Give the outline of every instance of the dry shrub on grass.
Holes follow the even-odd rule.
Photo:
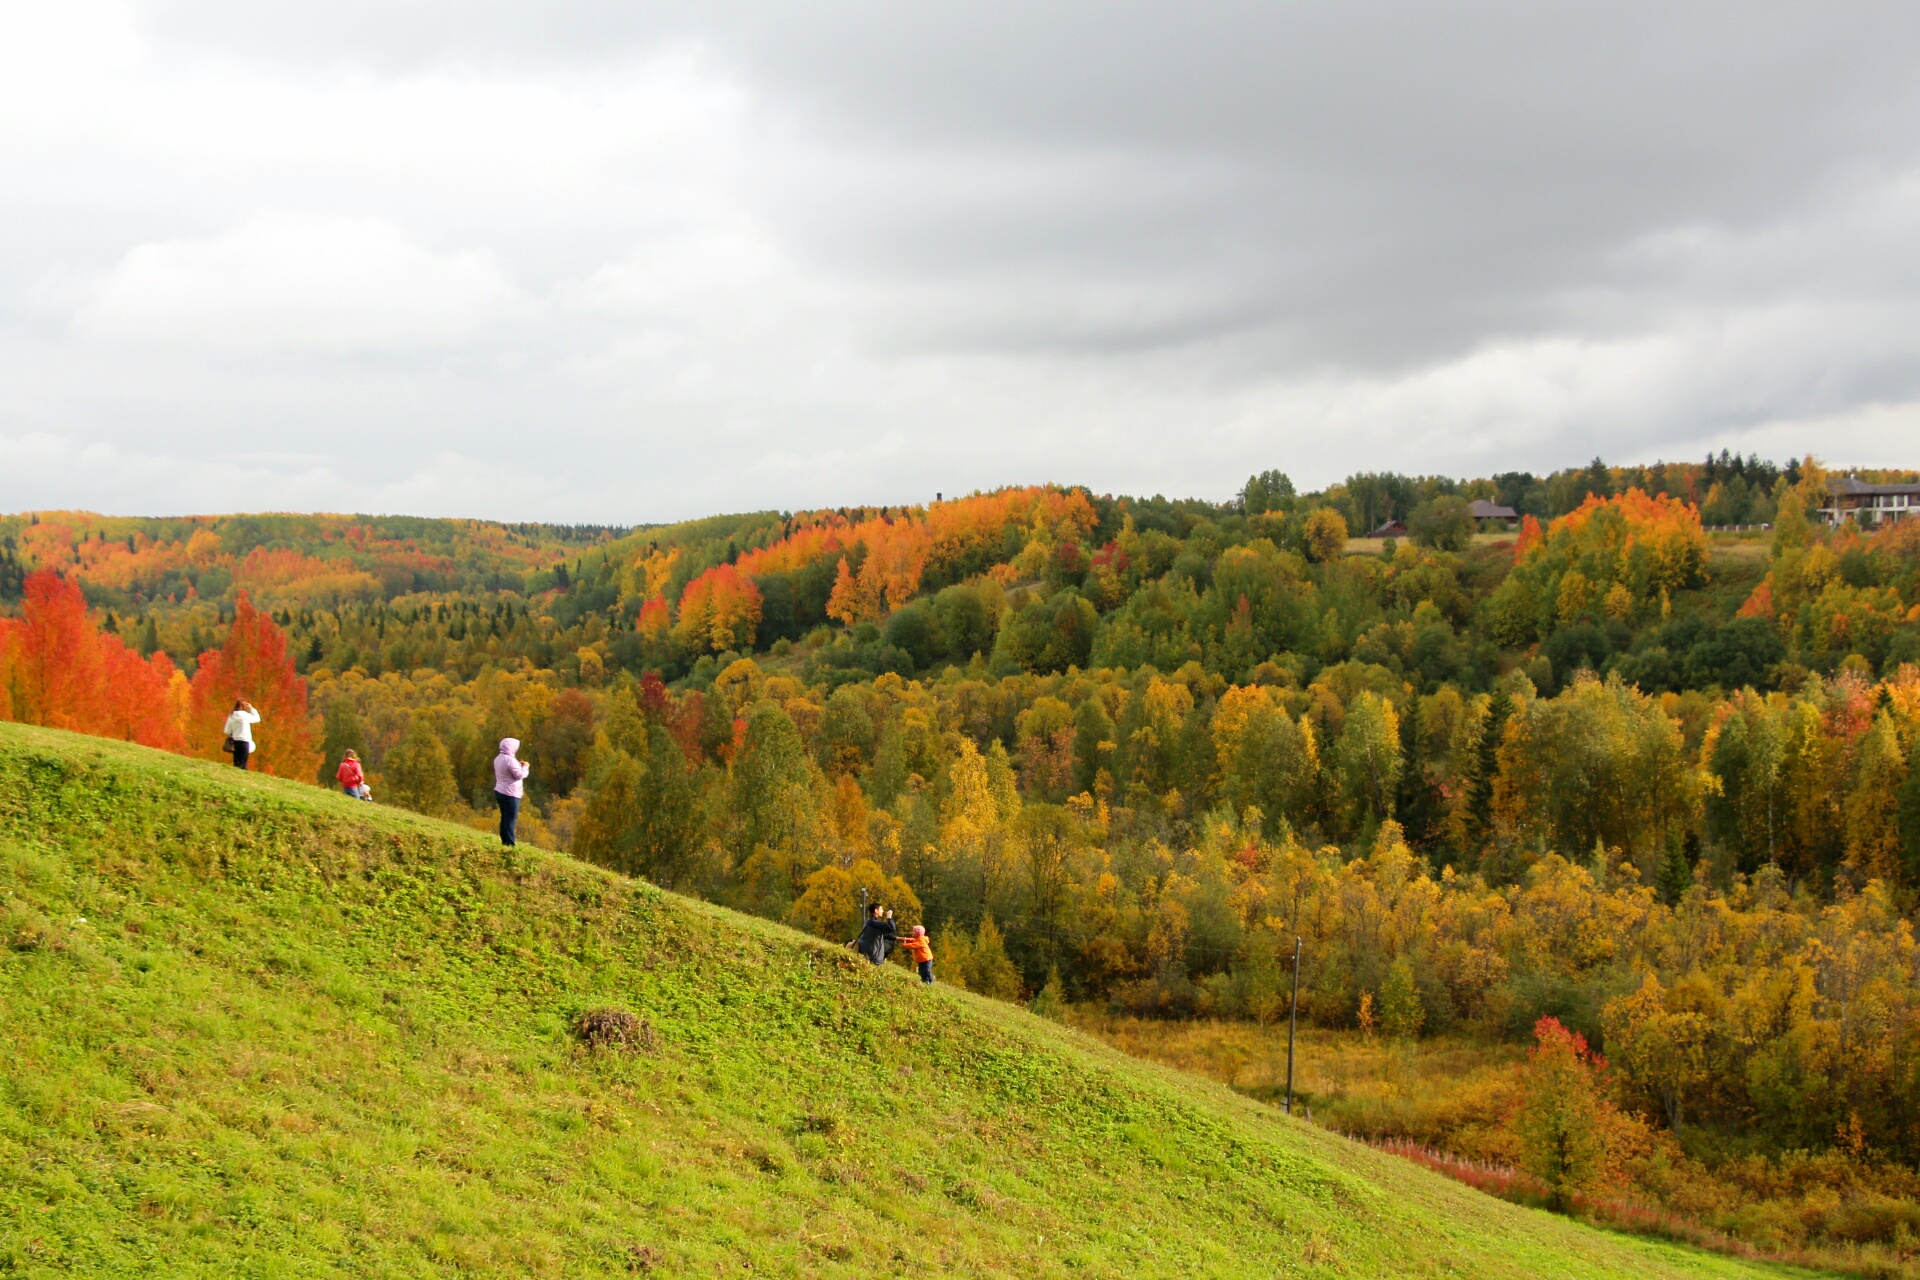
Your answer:
[[[615,1008],[601,1008],[584,1012],[575,1020],[573,1031],[576,1038],[587,1048],[631,1052],[651,1051],[657,1044],[657,1036],[651,1025],[643,1018],[627,1010]]]

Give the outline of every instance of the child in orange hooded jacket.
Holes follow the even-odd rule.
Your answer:
[[[932,985],[934,980],[932,966],[933,954],[925,927],[917,924],[901,943],[903,949],[914,962],[923,984]]]

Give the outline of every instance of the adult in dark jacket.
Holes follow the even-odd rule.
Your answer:
[[[862,954],[876,966],[884,964],[892,948],[897,943],[897,933],[892,911],[885,908],[882,904],[877,903],[872,906],[870,916],[865,922],[857,939],[848,945]]]

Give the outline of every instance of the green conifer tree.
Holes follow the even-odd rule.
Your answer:
[[[1669,905],[1676,905],[1693,883],[1693,873],[1685,852],[1683,841],[1677,834],[1668,840],[1668,847],[1656,875],[1656,888],[1662,900]]]
[[[1046,983],[1028,1006],[1030,1012],[1057,1022],[1064,1020],[1068,1007],[1059,970],[1057,965],[1051,968]]]

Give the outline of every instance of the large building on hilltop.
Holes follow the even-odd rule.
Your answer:
[[[1870,484],[1849,475],[1828,480],[1828,501],[1817,513],[1827,524],[1836,526],[1849,519],[1865,527],[1905,518],[1920,511],[1920,483]]]

